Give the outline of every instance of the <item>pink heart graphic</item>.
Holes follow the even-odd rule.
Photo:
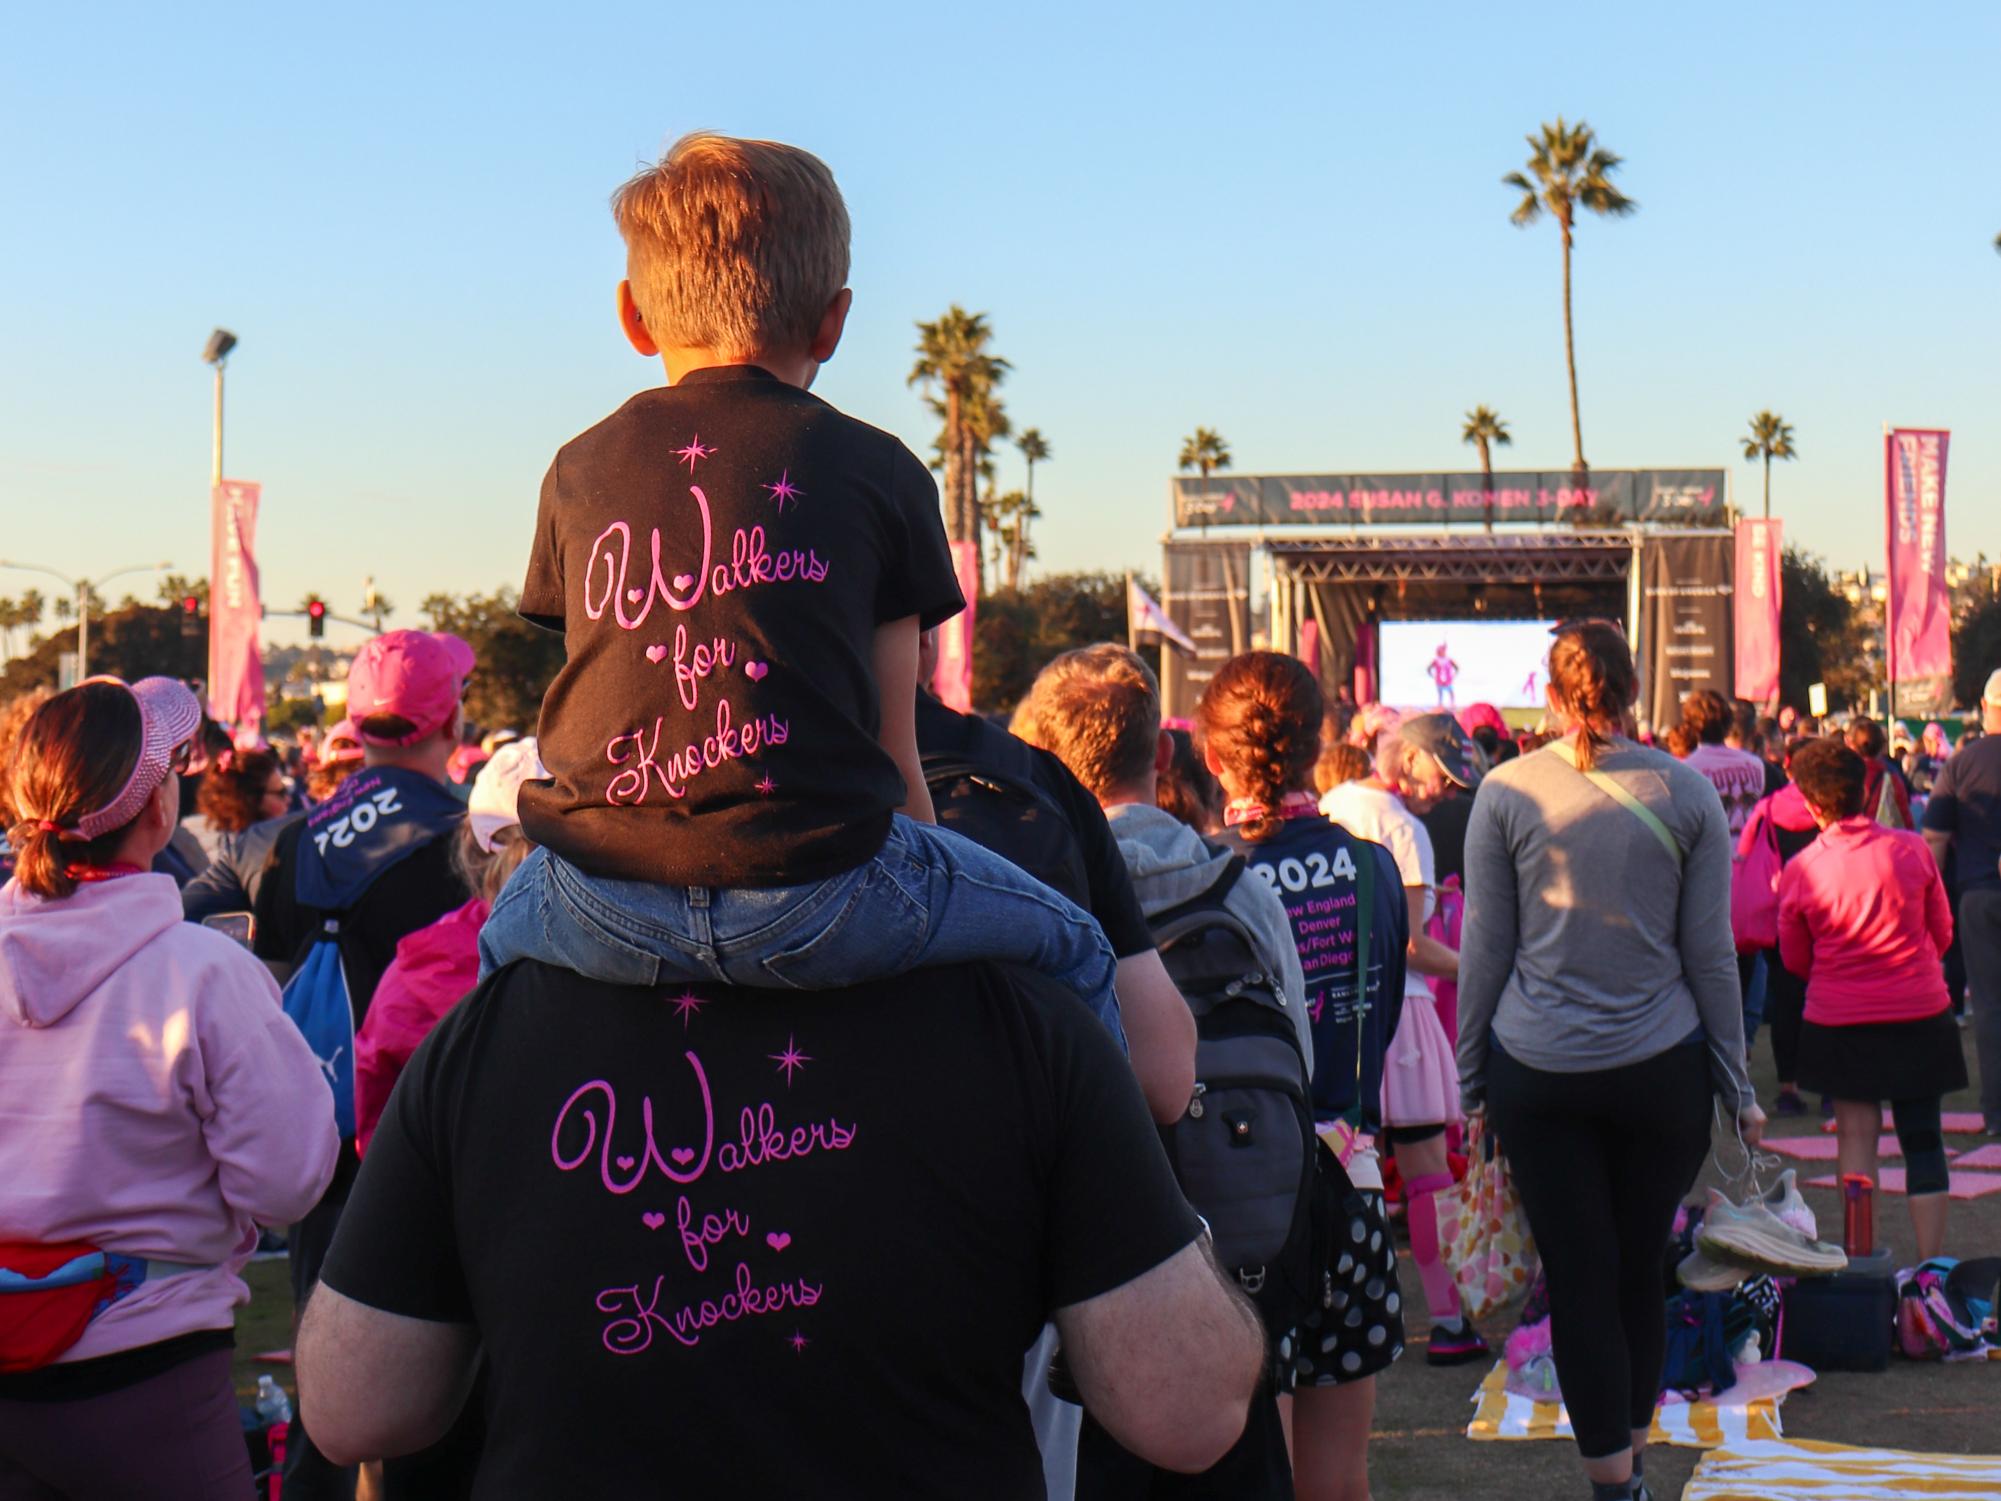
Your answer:
[[[696,578],[690,574],[679,574],[674,577],[673,586],[677,592],[684,592],[693,586]]]
[[[632,588],[627,591],[627,599],[629,603],[638,604],[644,597],[644,591],[637,588]]]
[[[665,658],[668,653],[668,649],[665,645],[657,643],[648,646],[643,653],[649,662],[657,664]]]
[[[745,670],[746,675],[754,682],[763,680],[768,673],[769,667],[767,663],[760,661],[751,661],[746,663]]]
[[[697,1155],[693,1149],[683,1147],[670,1150],[670,1156],[676,1166],[686,1167]]]
[[[765,1238],[768,1245],[775,1251],[783,1252],[791,1243],[792,1237],[787,1232],[769,1232]]]
[[[635,1162],[635,1158],[629,1155],[622,1155],[616,1158],[617,1167],[621,1170],[629,1170]]]
[[[650,1230],[657,1230],[665,1224],[666,1218],[663,1213],[650,1211],[642,1214],[642,1223]]]

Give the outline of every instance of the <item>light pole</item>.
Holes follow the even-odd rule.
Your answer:
[[[202,355],[203,360],[212,365],[214,372],[211,481],[213,486],[219,486],[223,477],[223,430],[224,367],[228,356],[239,341],[233,333],[218,327],[212,332]]]
[[[88,676],[88,635],[90,598],[97,591],[117,579],[139,572],[164,572],[173,566],[166,562],[153,565],[135,565],[115,570],[94,580],[75,578],[44,565],[0,559],[0,569],[38,572],[57,579],[73,592],[78,620],[77,633],[77,680],[81,681]]]

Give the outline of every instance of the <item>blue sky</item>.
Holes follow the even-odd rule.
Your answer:
[[[1598,467],[1730,465],[1741,503],[1758,493],[1736,444],[1750,412],[1772,406],[1793,421],[1804,457],[1775,473],[1775,507],[1794,536],[1842,567],[1881,559],[1881,424],[1952,427],[1948,532],[1954,553],[2001,555],[2001,466],[1992,436],[2001,330],[2001,129],[1991,103],[2001,60],[2001,10],[1991,5],[1602,7],[1569,21],[1489,7],[718,5],[474,7],[37,6],[13,16],[0,68],[0,554],[93,573],[154,557],[205,570],[209,384],[198,350],[216,323],[243,339],[230,367],[228,472],[266,485],[261,539],[268,605],[288,607],[310,588],[351,610],[371,572],[410,622],[423,593],[518,583],[539,480],[553,450],[660,372],[624,347],[610,315],[623,255],[605,205],[615,184],[691,127],[783,138],[821,153],[844,186],[855,227],[854,319],[818,391],[923,450],[935,426],[906,384],[914,324],[956,301],[991,315],[1015,421],[1041,427],[1056,451],[1037,476],[1043,567],[1155,568],[1178,439],[1198,423],[1222,430],[1243,472],[1468,468],[1459,415],[1485,401],[1513,424],[1506,464],[1562,469],[1569,460],[1554,228],[1513,229],[1501,174],[1522,164],[1524,134],[1560,112],[1586,118],[1622,156],[1638,216],[1581,226],[1575,290],[1586,452]]]

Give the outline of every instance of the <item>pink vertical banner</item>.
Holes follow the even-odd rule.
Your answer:
[[[1354,651],[1353,688],[1355,702],[1359,705],[1376,701],[1377,669],[1377,624],[1374,616],[1364,618],[1357,632]]]
[[[1947,582],[1944,501],[1949,432],[1942,430],[1893,429],[1886,433],[1887,577],[1887,672],[1898,696],[1892,712],[1932,712],[1947,705],[1952,677],[1950,599]]]
[[[210,581],[209,710],[212,717],[238,734],[255,732],[261,725],[266,699],[260,647],[261,604],[254,538],[262,486],[256,483],[226,480],[212,488],[212,548]]]
[[[1759,705],[1774,702],[1779,692],[1781,659],[1782,549],[1782,522],[1778,520],[1743,520],[1736,528],[1734,603],[1735,697]]]
[[[1298,633],[1298,658],[1317,679],[1320,671],[1321,640],[1318,622],[1309,618],[1300,625]]]
[[[972,707],[973,639],[976,601],[979,593],[980,565],[978,543],[953,541],[950,545],[958,582],[966,604],[964,611],[939,627],[939,657],[933,685],[934,694],[947,706],[961,712],[970,712]]]

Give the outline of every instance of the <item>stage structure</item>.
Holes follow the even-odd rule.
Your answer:
[[[1567,473],[1437,474],[1183,477],[1172,481],[1173,528],[1164,539],[1163,606],[1198,649],[1196,653],[1165,652],[1163,694],[1169,715],[1187,715],[1219,664],[1256,643],[1297,655],[1316,670],[1330,699],[1379,697],[1381,627],[1387,622],[1557,621],[1588,615],[1618,620],[1634,643],[1642,674],[1641,718],[1654,726],[1673,723],[1684,694],[1705,687],[1732,694],[1734,541],[1726,470],[1593,470],[1581,486]]]

